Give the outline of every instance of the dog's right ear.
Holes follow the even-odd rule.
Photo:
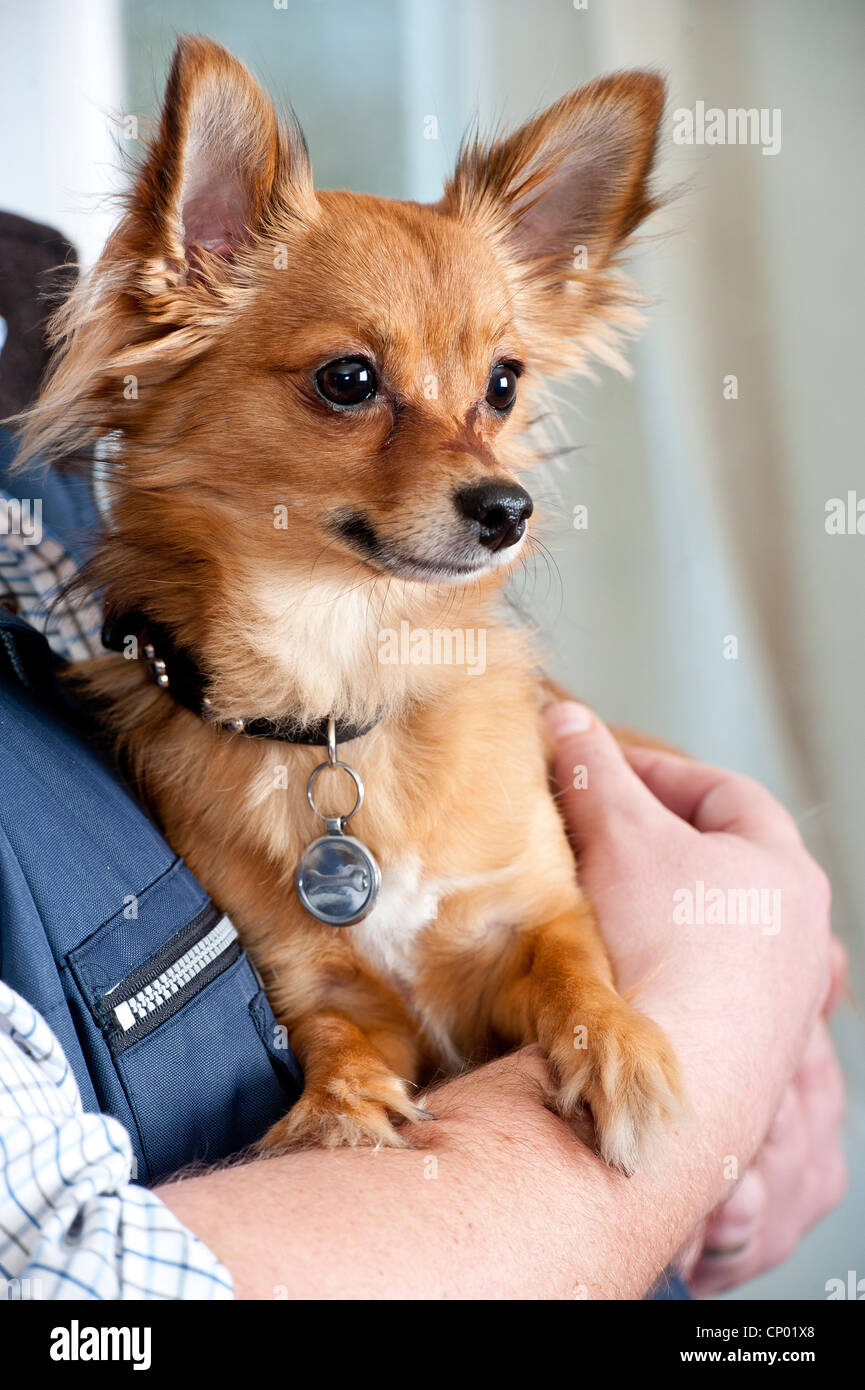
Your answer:
[[[206,351],[209,332],[244,284],[244,254],[264,239],[282,240],[287,225],[316,214],[310,167],[302,135],[290,122],[280,125],[272,104],[244,66],[219,45],[198,36],[179,41],[172,65],[159,127],[135,179],[126,213],[91,272],[83,278],[50,323],[50,340],[56,349],[40,398],[22,420],[20,457],[73,457],[103,434],[124,432],[137,409],[138,392],[170,378]]]
[[[221,280],[240,250],[265,230],[281,204],[302,202],[312,196],[311,170],[302,136],[296,127],[281,128],[271,101],[245,67],[220,45],[200,36],[186,36],[179,40],[169,75],[159,128],[136,180],[126,225],[127,245],[139,255],[144,267],[143,287],[151,276],[159,289]]]

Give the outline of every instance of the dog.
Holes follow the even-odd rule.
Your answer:
[[[664,1032],[617,993],[608,956],[551,791],[541,712],[553,696],[528,634],[500,616],[501,589],[527,543],[533,501],[520,481],[538,460],[526,436],[545,380],[614,360],[639,321],[639,302],[619,266],[633,232],[656,205],[650,181],[665,84],[652,72],[621,72],[574,91],[509,135],[467,139],[439,204],[429,206],[314,188],[304,138],[293,119],[282,121],[249,72],[216,42],[184,36],[174,55],[160,122],[135,175],[124,213],[100,260],[54,318],[55,364],[22,432],[24,456],[70,457],[107,438],[110,515],[85,576],[120,629],[119,650],[69,672],[100,713],[120,761],[175,848],[238,928],[305,1074],[303,1095],[259,1143],[266,1154],[307,1146],[405,1145],[399,1123],[426,1117],[413,1096],[420,1080],[533,1041],[547,1054],[562,1115],[590,1108],[599,1154],[628,1175],[651,1161],[683,1101],[679,1069]],[[381,634],[442,632],[484,633],[483,670],[445,660],[381,660]],[[348,900],[334,925],[319,911]]]

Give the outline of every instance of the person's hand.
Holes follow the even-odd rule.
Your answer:
[[[565,703],[547,710],[547,723],[556,740],[555,769],[561,810],[576,848],[580,881],[595,905],[620,988],[665,1027],[679,1055],[692,1108],[690,1140],[703,1154],[707,1177],[715,1180],[718,1201],[734,1174],[744,1172],[770,1126],[814,1028],[829,986],[829,887],[825,876],[805,849],[793,820],[765,788],[748,779],[656,749],[630,747],[625,757],[609,730],[580,706]]]
[[[767,1271],[787,1259],[807,1231],[841,1202],[847,1186],[847,1167],[841,1143],[845,1094],[844,1081],[826,1025],[821,1019],[815,1029],[798,1072],[789,1085],[768,1134],[749,1169],[729,1197],[702,1226],[681,1264],[696,1297],[706,1297],[736,1286]],[[832,985],[824,1014],[828,1017],[842,989],[846,971],[846,957],[837,940],[833,942]]]

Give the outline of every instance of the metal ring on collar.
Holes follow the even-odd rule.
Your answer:
[[[354,769],[344,762],[338,760],[330,761],[317,765],[310,775],[307,785],[307,798],[314,813],[325,821],[336,819],[343,825],[347,824],[360,808],[364,798],[364,787],[361,779]],[[334,768],[344,770],[351,778],[355,785],[356,797],[354,807],[346,814],[339,817],[328,817],[318,810],[314,797],[314,784],[320,772]]]

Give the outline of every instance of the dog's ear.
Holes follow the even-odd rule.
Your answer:
[[[216,276],[263,230],[277,201],[311,194],[311,175],[303,139],[296,127],[281,129],[273,105],[246,68],[219,44],[196,35],[179,40],[171,67],[158,132],[141,167],[130,202],[130,220],[126,229],[143,259],[154,257],[153,271],[167,270],[169,280],[180,284]]]
[[[442,208],[450,214],[483,227],[498,239],[535,285],[553,291],[581,273],[602,271],[655,204],[649,178],[665,96],[664,81],[654,73],[634,70],[599,79],[565,97],[511,135],[488,143],[474,137],[462,150],[454,175],[447,187]]]
[[[289,120],[281,126],[272,105],[248,71],[219,45],[200,37],[181,38],[174,57],[159,126],[137,174],[123,219],[110,237],[100,259],[52,319],[50,332],[55,351],[46,385],[22,426],[20,457],[72,455],[106,433],[124,431],[137,409],[138,392],[170,378],[205,352],[210,334],[243,291],[246,255],[267,239],[282,240],[287,226],[315,213],[310,170],[302,134]]]

